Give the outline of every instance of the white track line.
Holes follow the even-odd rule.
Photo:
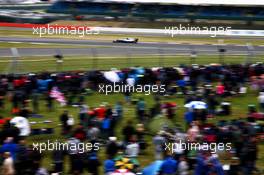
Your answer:
[[[49,43],[45,43],[35,42],[30,42],[30,44],[45,45],[49,45]]]
[[[19,44],[24,42],[9,42],[7,43]]]

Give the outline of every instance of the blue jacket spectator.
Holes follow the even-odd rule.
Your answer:
[[[187,111],[184,115],[186,123],[189,125],[190,125],[193,120],[193,112],[189,111]]]
[[[177,161],[172,158],[171,156],[167,156],[163,162],[161,166],[160,171],[162,175],[172,175],[176,174],[177,170]]]
[[[16,155],[18,148],[17,143],[16,145],[13,141],[13,138],[7,138],[7,139],[0,149],[0,153],[10,152],[11,156],[12,156],[13,160],[16,160]]]
[[[215,157],[213,157],[212,159],[211,157],[210,163],[212,163],[212,167],[210,169],[210,173],[214,173],[218,175],[225,175],[222,165],[219,160]]]
[[[111,159],[107,159],[104,163],[104,170],[105,174],[112,172],[116,171],[115,170],[115,162]]]
[[[205,158],[200,154],[199,154],[196,160],[197,162],[194,172],[194,175],[207,175],[209,172],[208,166],[207,166]]]

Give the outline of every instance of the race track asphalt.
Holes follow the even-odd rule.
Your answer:
[[[63,44],[74,45],[78,48],[63,48],[59,49],[63,55],[87,55],[87,56],[96,54],[98,56],[109,56],[136,55],[154,55],[158,54],[169,55],[173,55],[190,54],[191,50],[193,50],[202,55],[215,55],[219,54],[218,50],[220,47],[226,49],[226,54],[235,55],[247,55],[249,52],[246,46],[240,45],[225,45],[221,46],[206,44],[192,44],[184,43],[180,44],[170,43],[141,43],[135,44],[117,43],[113,43],[109,41],[85,40],[61,39],[39,38],[24,38],[4,37],[0,37],[0,42],[17,42],[39,44],[45,44],[46,48],[19,48],[18,51],[21,56],[46,56],[58,54],[58,49],[50,47],[49,49],[49,44]],[[8,57],[12,56],[10,49],[6,48],[0,48],[0,55],[3,57]],[[264,54],[264,46],[254,46],[253,52],[257,55],[261,55]],[[79,47],[77,45],[87,46],[87,48]]]

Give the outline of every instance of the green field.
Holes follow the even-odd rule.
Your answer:
[[[58,44],[42,43],[34,43],[20,42],[22,43],[18,42],[0,42],[0,48],[9,48],[13,47],[14,48],[90,48],[94,46],[81,45],[80,43],[80,45],[76,44],[78,45],[62,44]]]
[[[185,55],[169,56],[150,55],[144,56],[136,56],[126,57],[122,56],[110,57],[102,57],[80,56],[65,56],[63,64],[59,68],[60,71],[79,70],[100,69],[123,68],[134,66],[150,67],[165,66],[178,66],[182,64],[188,65],[193,63],[200,64],[204,64],[219,63],[219,56],[217,55],[207,56],[209,55],[199,55],[195,61],[190,61],[190,57]],[[56,71],[57,67],[56,62],[54,57],[48,56],[35,57],[23,57],[18,59],[18,69],[16,72],[24,73],[28,72],[51,71]],[[247,56],[228,55],[224,57],[225,64],[235,64],[242,63],[246,60]],[[12,72],[13,68],[12,67],[12,58],[1,58],[0,63],[0,69],[3,72]],[[263,62],[263,55],[259,55],[252,58],[251,62]]]

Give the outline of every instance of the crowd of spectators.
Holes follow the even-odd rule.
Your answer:
[[[231,175],[249,175],[259,171],[255,165],[259,154],[258,147],[259,135],[261,126],[257,124],[257,120],[263,120],[264,102],[264,64],[259,63],[250,65],[203,65],[182,66],[175,68],[145,68],[139,67],[123,69],[117,72],[121,83],[126,84],[128,79],[132,78],[136,84],[163,84],[166,88],[165,92],[153,94],[154,104],[150,106],[143,98],[134,98],[133,94],[129,92],[124,93],[124,101],[118,101],[114,104],[103,103],[97,107],[86,104],[85,97],[97,91],[100,84],[113,84],[104,75],[102,71],[46,73],[19,75],[0,75],[0,111],[8,110],[7,104],[11,103],[11,112],[14,116],[18,115],[28,119],[34,114],[39,114],[40,106],[45,101],[47,111],[55,111],[55,99],[50,96],[53,87],[57,87],[65,97],[67,106],[74,106],[80,108],[77,122],[67,109],[59,115],[60,127],[60,134],[67,143],[76,144],[87,142],[92,144],[99,143],[104,156],[99,156],[99,151],[93,148],[86,152],[80,152],[80,150],[56,150],[51,153],[52,169],[44,168],[42,163],[47,154],[42,154],[27,143],[29,136],[21,136],[18,128],[10,123],[8,116],[1,116],[0,121],[1,128],[0,137],[1,169],[3,175],[30,175],[34,174],[41,175],[52,173],[82,174],[86,171],[94,175],[101,174],[99,166],[103,166],[104,174],[110,175],[119,169],[117,163],[117,157],[125,157],[131,161],[140,159],[139,157],[152,149],[153,161],[162,160],[158,173],[162,175],[185,175],[189,174],[202,175],[223,175],[227,173]],[[232,113],[231,107],[234,96],[247,95],[248,88],[253,89],[260,106],[249,106],[249,111],[239,118],[228,121],[223,119],[218,122],[210,122],[218,115],[227,116]],[[201,101],[207,103],[206,108],[187,108],[184,116],[177,115],[176,104],[168,101],[173,95],[179,95],[185,99],[184,105],[194,101]],[[209,150],[184,149],[180,143],[209,143],[223,144],[232,143],[229,151],[217,150],[213,153]],[[179,118],[184,118],[185,125],[172,127],[167,125],[162,126],[157,133],[151,132],[153,128],[148,128],[148,124],[156,117],[166,117],[173,122]],[[130,120],[124,120],[124,105],[130,105],[135,109],[136,119]],[[227,154],[231,161],[227,168],[221,164],[219,156]],[[142,168],[138,162],[134,161],[132,168],[126,168],[133,173],[141,172]],[[173,151],[168,151],[165,147],[166,143],[174,143]],[[65,156],[69,157],[69,166],[65,165]],[[117,137],[119,131],[123,137]]]

